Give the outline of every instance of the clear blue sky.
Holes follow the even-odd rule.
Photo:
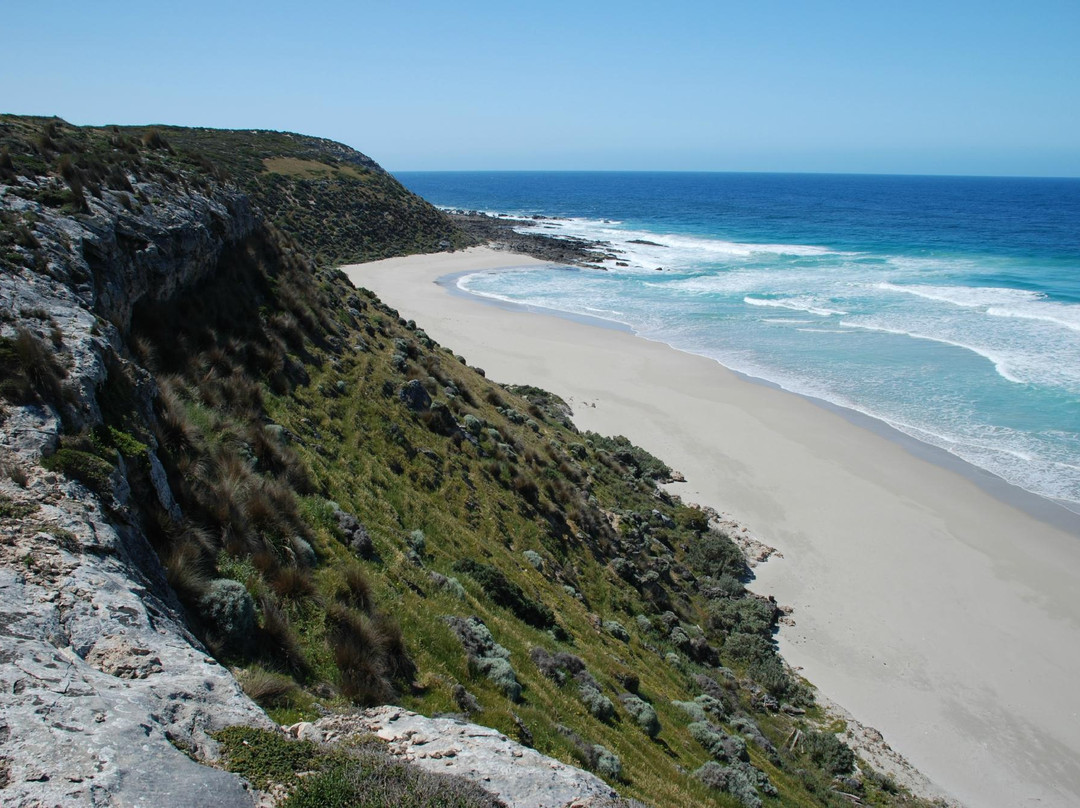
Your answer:
[[[75,123],[154,123],[291,130],[333,138],[362,150],[390,169],[600,169],[812,171],[1080,176],[1080,0],[888,2],[875,0],[659,2],[427,2],[239,1],[142,2],[1,0],[0,111],[57,115]]]

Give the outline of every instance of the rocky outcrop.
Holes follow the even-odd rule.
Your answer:
[[[0,803],[6,806],[57,805],[251,806],[252,798],[241,779],[199,763],[217,756],[211,732],[235,723],[270,726],[271,722],[186,628],[181,610],[129,501],[131,487],[119,456],[105,487],[95,490],[41,468],[40,461],[57,447],[61,435],[101,423],[100,395],[112,367],[121,366],[134,382],[127,404],[150,419],[154,381],[125,357],[123,334],[140,299],[163,300],[212,273],[223,251],[251,233],[255,219],[245,197],[222,186],[202,190],[179,183],[173,188],[129,178],[133,193],[106,190],[85,197],[87,211],[77,216],[34,200],[56,179],[19,177],[16,188],[0,185],[0,205],[6,213],[34,223],[33,258],[0,273],[0,336],[11,340],[21,333],[46,346],[64,376],[62,400],[4,404],[0,430],[0,632]],[[154,491],[166,513],[178,511],[152,444],[146,453]]]
[[[54,474],[33,472],[24,489],[3,485],[7,511],[25,516],[4,519],[4,535],[0,549],[0,803],[13,806],[58,805],[251,806],[252,799],[241,780],[195,761],[214,759],[217,747],[209,734],[231,724],[271,725],[264,713],[242,693],[232,675],[217,663],[185,628],[175,604],[159,596],[160,582],[153,579],[154,553],[134,533],[124,535],[108,522],[101,508],[79,483],[58,480]]]
[[[387,706],[352,714],[325,717],[314,723],[295,725],[289,729],[294,736],[329,743],[343,742],[357,735],[372,734],[385,741],[390,754],[436,773],[457,775],[477,783],[513,808],[631,808],[636,804],[620,799],[614,790],[595,775],[545,756],[508,738],[494,729],[449,718],[428,718],[398,707]]]

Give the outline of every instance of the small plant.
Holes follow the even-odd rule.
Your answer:
[[[604,695],[600,691],[592,682],[579,682],[579,696],[582,702],[593,716],[599,720],[607,722],[613,719],[615,715],[615,708],[613,702]]]
[[[327,618],[330,643],[341,680],[341,688],[344,695],[357,703],[365,705],[375,705],[389,703],[394,697],[394,690],[390,681],[384,646],[385,638],[368,616],[354,610],[336,605],[327,610]]]
[[[610,780],[618,781],[622,780],[622,768],[621,761],[618,756],[602,745],[597,744],[593,746],[596,756],[595,771],[602,776]]]
[[[469,559],[464,559],[453,566],[455,570],[469,574],[481,587],[494,603],[508,609],[524,622],[537,628],[546,629],[557,626],[554,612],[544,604],[526,595],[523,590],[494,567]]]
[[[289,706],[298,694],[299,690],[295,682],[289,677],[260,668],[256,667],[242,672],[238,678],[242,688],[249,697],[264,708],[272,708]]]
[[[57,472],[80,482],[96,494],[103,496],[111,494],[112,486],[110,478],[114,470],[113,466],[98,456],[82,450],[70,448],[61,448],[52,455],[42,459],[42,466],[48,470]]]
[[[229,579],[214,579],[209,585],[199,601],[202,616],[211,625],[211,631],[225,648],[234,651],[242,651],[249,647],[256,624],[254,601],[242,583]]]
[[[35,502],[16,502],[4,495],[0,495],[0,518],[20,519],[33,513],[39,509],[39,504]]]
[[[760,808],[763,804],[758,791],[759,786],[767,795],[774,796],[778,793],[765,774],[745,763],[725,766],[710,761],[694,772],[694,776],[710,788],[731,794],[746,808]]]
[[[485,624],[476,616],[467,618],[453,617],[444,618],[447,623],[463,645],[470,667],[478,673],[484,675],[500,688],[511,701],[517,702],[521,699],[522,688],[510,663],[510,652],[496,642]]]
[[[297,773],[311,770],[316,767],[319,757],[319,749],[316,744],[306,741],[289,740],[282,733],[242,726],[234,726],[215,733],[214,738],[220,745],[227,769],[242,776],[258,788],[266,789],[275,783],[293,784]]]
[[[648,737],[654,738],[661,732],[661,725],[654,708],[649,704],[639,697],[629,694],[623,694],[620,699],[625,709],[635,720]]]
[[[812,760],[831,774],[836,775],[846,775],[853,771],[855,764],[855,754],[848,745],[831,733],[809,730],[804,735],[803,748]]]

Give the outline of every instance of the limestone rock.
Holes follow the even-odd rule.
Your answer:
[[[357,734],[373,734],[386,741],[389,753],[432,772],[457,775],[476,782],[513,808],[616,808],[629,805],[599,777],[545,756],[512,740],[493,729],[448,718],[428,718],[398,707],[384,706],[353,714],[324,717],[315,723],[327,742],[343,741]]]

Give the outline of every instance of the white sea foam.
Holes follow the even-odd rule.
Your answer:
[[[882,282],[877,286],[884,290],[908,294],[969,309],[977,309],[990,316],[1040,321],[1080,332],[1080,306],[1050,301],[1042,293],[1008,288],[917,285],[907,285]]]
[[[762,307],[771,307],[802,311],[824,317],[835,315],[846,315],[846,311],[826,308],[817,304],[813,299],[800,297],[794,298],[764,299],[747,296],[743,298],[745,304]]]
[[[989,361],[993,364],[998,375],[1010,382],[1017,384],[1028,384],[1028,380],[1020,377],[1008,364],[1008,360],[984,348],[939,336],[931,335],[908,330],[877,325],[864,322],[840,321],[841,327],[873,331],[939,343],[966,350],[976,354]]]
[[[841,254],[827,247],[797,244],[760,244],[728,241],[723,239],[636,230],[621,227],[618,221],[579,218],[522,220],[516,232],[527,233],[543,226],[546,235],[554,237],[577,238],[607,242],[620,253],[620,257],[634,268],[653,270],[657,267],[684,269],[704,261],[735,260],[767,255],[805,257]]]
[[[594,219],[544,220],[545,233],[606,241],[630,267],[610,266],[611,272],[552,272],[550,268],[514,273],[473,273],[458,280],[461,289],[495,300],[625,323],[642,336],[714,358],[733,369],[877,418],[918,439],[941,448],[1021,486],[1048,496],[1080,502],[1080,437],[1074,430],[1080,386],[1080,306],[1056,302],[1032,291],[990,286],[962,287],[951,280],[969,273],[991,274],[993,266],[977,260],[844,253],[805,245],[763,245],[644,231]],[[1061,424],[1061,435],[1016,423]],[[896,335],[896,340],[870,337],[874,333]],[[519,223],[526,231],[536,221],[526,218]],[[932,350],[930,343],[956,350]]]

